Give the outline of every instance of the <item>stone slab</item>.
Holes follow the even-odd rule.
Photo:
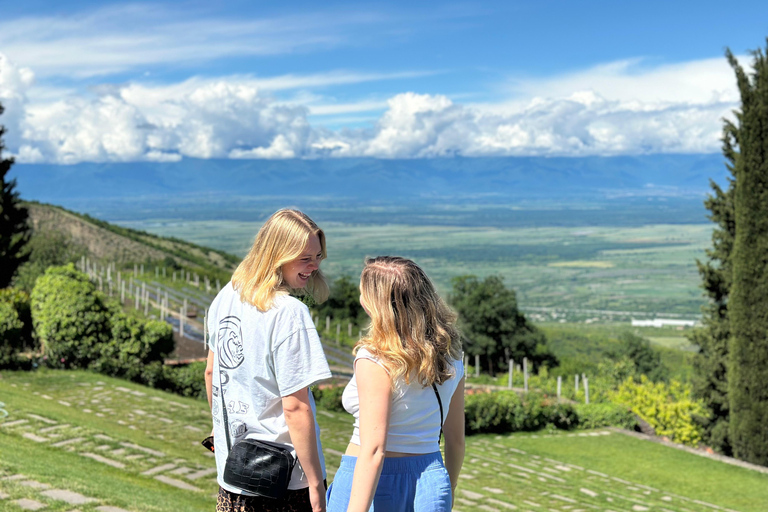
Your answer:
[[[53,489],[39,493],[42,495],[55,500],[63,501],[71,505],[80,505],[94,502],[98,500],[80,494],[69,490]]]
[[[154,477],[156,480],[181,489],[183,490],[196,491],[200,491],[202,490],[185,482],[178,480],[163,475],[159,475]]]
[[[469,499],[474,500],[478,500],[484,498],[484,495],[474,492],[462,489],[461,491],[462,495]]]
[[[11,427],[21,425],[29,422],[29,420],[25,419],[18,419],[20,420],[15,420],[8,422],[0,423],[0,427]]]
[[[50,485],[33,480],[24,480],[19,482],[20,485],[36,489],[46,489],[50,488]]]
[[[187,475],[186,478],[190,480],[196,480],[203,477],[213,474],[214,474],[218,471],[217,470],[214,466],[214,468],[209,468]]]
[[[140,474],[147,476],[153,475],[161,472],[170,470],[176,468],[176,464],[165,464],[150,469],[143,472]]]
[[[56,447],[60,447],[72,444],[81,442],[85,440],[85,438],[79,437],[75,438],[67,439],[66,440],[60,441],[51,445],[51,446]]]
[[[591,497],[597,497],[598,495],[598,493],[594,491],[584,488],[580,488],[580,492],[581,492]]]
[[[124,447],[129,448],[140,451],[159,457],[164,457],[165,455],[164,453],[132,443],[123,442],[119,444]]]
[[[6,499],[10,496],[9,495],[1,491],[0,492],[0,500]]]
[[[42,422],[45,423],[53,425],[58,423],[57,421],[34,414],[28,412],[27,416]]]
[[[23,435],[24,438],[40,443],[47,442],[49,441],[49,439],[44,437],[38,436],[37,435],[30,432],[25,432]]]
[[[82,453],[81,455],[92,459],[97,461],[108,465],[118,469],[123,469],[126,467],[123,463],[109,459],[99,455],[90,453]]]
[[[100,506],[95,508],[96,511],[101,512],[130,512],[130,511],[118,507],[110,506]]]
[[[38,510],[46,507],[47,505],[38,501],[30,499],[20,499],[13,502],[20,507],[25,510]]]
[[[494,505],[506,508],[510,510],[514,510],[518,508],[515,505],[498,500],[490,498],[489,497],[486,501]]]
[[[28,477],[22,474],[14,474],[16,475],[11,475],[0,478],[0,480],[7,481],[13,481],[22,480]]]

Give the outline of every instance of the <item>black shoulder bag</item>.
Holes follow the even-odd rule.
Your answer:
[[[254,439],[244,439],[231,445],[226,403],[224,399],[224,390],[222,385],[222,406],[228,453],[222,478],[225,483],[261,497],[280,499],[285,496],[296,461],[290,450]]]

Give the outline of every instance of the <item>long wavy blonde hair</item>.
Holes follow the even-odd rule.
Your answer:
[[[311,235],[316,234],[320,240],[322,260],[326,258],[326,244],[324,232],[305,214],[297,210],[281,209],[274,213],[265,223],[259,231],[249,252],[234,272],[232,279],[234,289],[239,292],[242,301],[250,304],[262,311],[270,309],[278,293],[288,293],[290,289],[282,276],[281,266],[298,258],[303,252]],[[304,292],[312,296],[316,302],[321,303],[328,299],[329,288],[323,275],[318,268],[310,277]]]
[[[367,259],[361,275],[361,300],[371,319],[371,324],[366,335],[358,342],[358,347],[365,347],[380,359],[389,372],[393,387],[401,376],[408,385],[414,375],[418,382],[426,387],[436,383],[441,384],[453,375],[451,360],[459,360],[461,356],[461,337],[455,325],[457,316],[440,297],[428,277],[421,268],[412,261],[401,257],[381,256]]]

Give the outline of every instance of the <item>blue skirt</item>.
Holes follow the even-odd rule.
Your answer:
[[[432,453],[407,457],[385,458],[380,479],[369,512],[449,512],[451,508],[451,488],[449,476],[443,462],[440,451]],[[344,455],[341,464],[327,493],[327,512],[346,512],[349,503],[354,470],[358,458]]]

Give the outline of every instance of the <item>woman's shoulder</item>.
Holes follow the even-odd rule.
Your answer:
[[[380,359],[370,351],[368,347],[364,346],[360,346],[357,350],[355,356],[355,360],[362,359],[369,359],[376,362],[380,362]]]
[[[272,310],[276,315],[289,315],[298,318],[302,318],[311,317],[308,306],[295,297],[287,294],[278,294],[274,300]]]

